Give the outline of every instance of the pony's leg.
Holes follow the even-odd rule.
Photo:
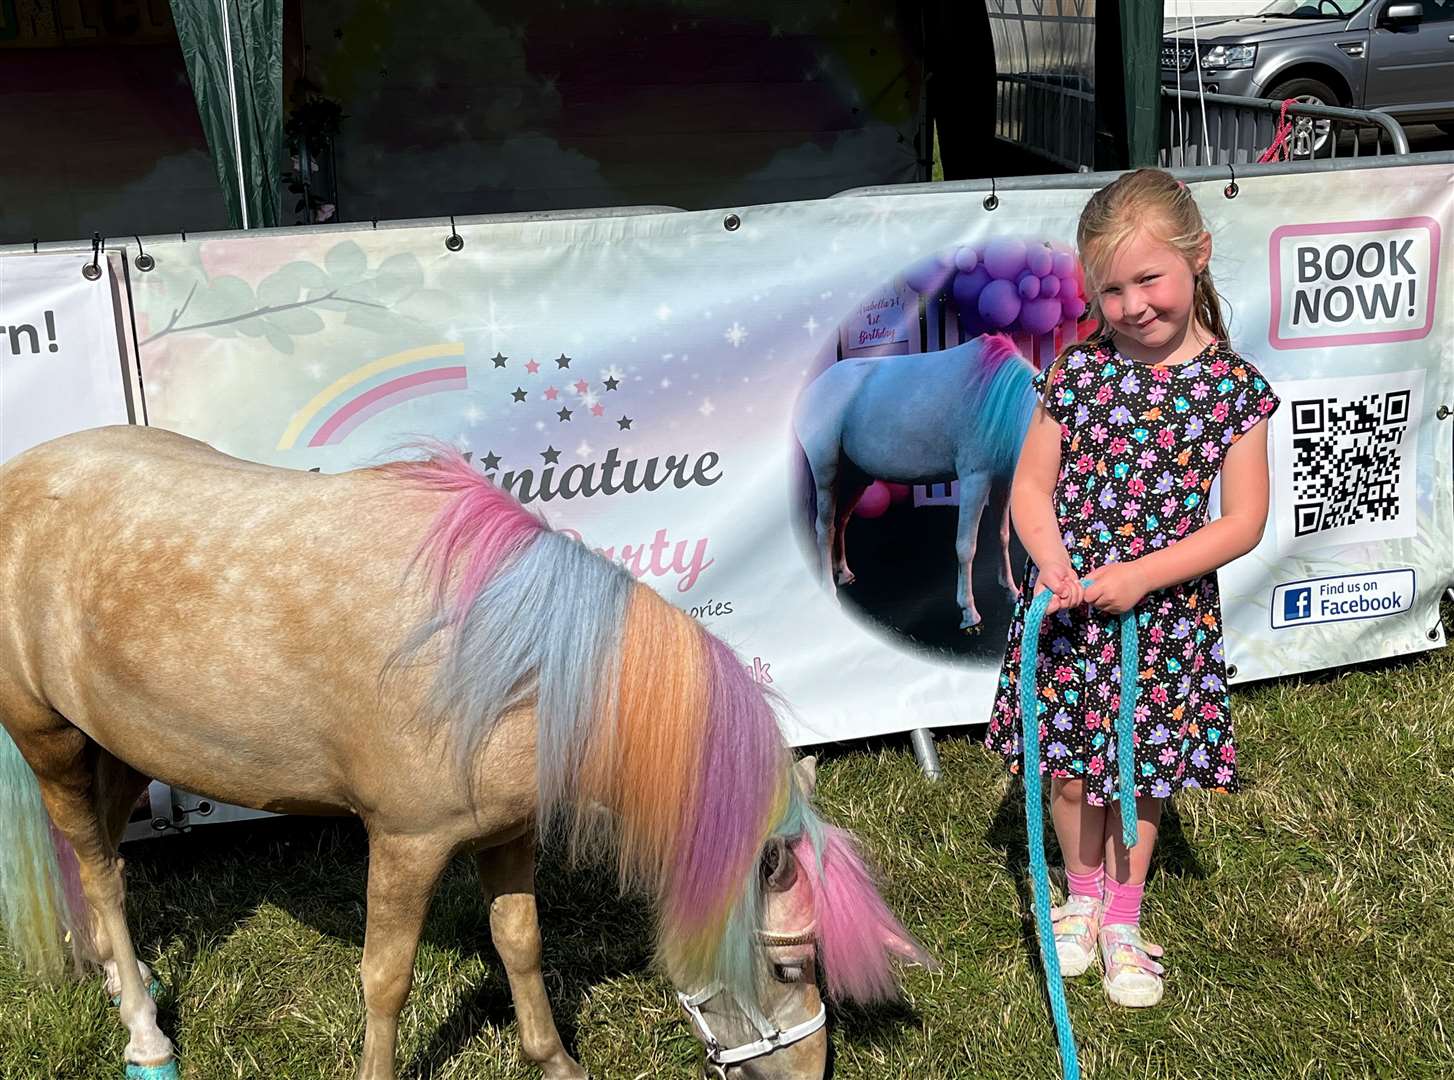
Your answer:
[[[98,815],[114,850],[119,846],[132,811],[149,779],[112,755],[103,750],[98,753],[95,769],[96,784],[95,793]],[[91,946],[95,961],[102,965],[108,995],[114,1002],[121,996],[121,984],[110,940],[99,920],[93,918]],[[142,982],[151,990],[153,975],[148,965],[138,960],[137,965]]]
[[[120,991],[119,1016],[130,1035],[124,1054],[128,1064],[157,1070],[158,1077],[175,1070],[172,1044],[156,1024],[156,1005],[143,982],[124,914],[123,862],[116,853],[108,827],[98,810],[98,782],[97,755],[104,753],[82,731],[68,724],[39,735],[32,735],[27,744],[28,758],[35,766],[43,800],[56,828],[68,839],[76,854],[82,887],[93,912],[96,937],[104,941],[115,966]]]
[[[814,474],[816,489],[816,514],[815,531],[820,562],[820,570],[831,591],[836,589],[834,559],[838,537],[836,526],[838,519],[838,508],[834,486],[834,472],[828,469],[823,476],[815,467]]]
[[[1016,582],[1010,553],[1011,527],[1012,526],[1008,494],[1007,492],[1001,514],[1001,523],[999,536],[1001,555],[998,583],[1008,591],[1010,602],[1012,606],[1020,597],[1020,589]]]
[[[956,552],[958,564],[957,595],[963,614],[960,629],[971,633],[979,626],[981,619],[974,602],[972,583],[972,571],[979,526],[989,492],[989,475],[984,472],[960,472],[959,479],[959,511],[956,541]]]
[[[454,848],[431,835],[402,836],[370,828],[366,927],[362,974],[366,1014],[366,1024],[363,1053],[358,1074],[360,1080],[394,1080],[398,1019],[411,988],[418,942],[433,892]]]
[[[846,534],[848,525],[854,510],[867,488],[867,484],[855,483],[843,493],[845,497],[838,501],[835,512],[833,536],[834,550],[834,577],[836,584],[841,586],[852,584],[857,580],[848,565],[846,554]]]
[[[479,852],[477,860],[482,887],[490,907],[490,923],[493,942],[507,973],[524,1054],[539,1066],[547,1080],[583,1080],[588,1074],[566,1051],[556,1027],[541,973],[541,944],[534,885],[534,831],[498,847]]]

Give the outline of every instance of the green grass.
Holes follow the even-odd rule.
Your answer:
[[[1168,949],[1169,989],[1163,1006],[1140,1014],[1111,1009],[1094,981],[1074,981],[1068,991],[1087,1078],[1445,1077],[1454,1059],[1454,650],[1255,687],[1234,695],[1247,790],[1239,796],[1179,797],[1169,817],[1146,899],[1145,928]],[[928,784],[899,740],[832,751],[822,760],[820,798],[827,812],[858,832],[886,874],[890,900],[942,961],[942,972],[910,971],[903,1005],[873,1012],[837,1009],[831,1018],[836,1077],[1048,1077],[1060,1075],[1029,924],[1022,804],[993,759],[967,735],[941,740],[944,780]],[[162,1024],[177,1041],[188,1078],[351,1078],[362,1036],[360,985],[365,848],[357,825],[297,820],[210,829],[131,850],[129,903],[140,951],[163,980]],[[639,901],[617,898],[599,875],[567,870],[548,858],[540,874],[548,985],[566,1041],[597,1078],[698,1077],[698,1051],[664,981],[649,972],[649,916]],[[510,1001],[472,875],[463,863],[450,871],[430,916],[400,1040],[405,1076],[444,1079],[533,1077],[517,1050]],[[125,1038],[98,981],[44,988],[19,975],[0,962],[0,1079],[115,1080]]]

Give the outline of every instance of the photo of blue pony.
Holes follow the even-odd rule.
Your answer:
[[[1012,602],[1019,596],[1010,562],[1008,490],[1037,397],[1031,384],[1035,371],[1006,335],[985,335],[940,351],[844,360],[832,364],[803,389],[794,413],[794,430],[811,472],[813,503],[812,525],[819,571],[831,592],[855,580],[847,565],[844,534],[855,505],[873,480],[916,485],[957,480],[959,508],[955,548],[958,567],[956,597],[961,612],[960,631],[973,634],[983,622],[972,591],[972,570],[981,518],[993,494],[1003,503],[996,577]]]

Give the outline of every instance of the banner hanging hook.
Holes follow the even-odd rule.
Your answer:
[[[99,232],[93,232],[92,243],[93,258],[91,262],[82,266],[82,276],[91,281],[96,281],[103,275],[99,264],[99,257],[104,241]]]
[[[142,272],[148,272],[154,268],[155,264],[154,258],[144,252],[139,236],[134,233],[134,238],[136,242],[138,253],[134,263],[138,270]]]
[[[988,211],[993,211],[999,206],[999,201],[996,188],[997,184],[995,177],[991,177],[991,193],[983,201],[984,208]]]
[[[450,215],[451,235],[445,239],[445,247],[452,252],[458,252],[464,247],[464,240],[457,232],[453,215]]]
[[[1228,199],[1234,199],[1238,196],[1240,189],[1235,176],[1235,171],[1232,164],[1229,161],[1228,166],[1230,177],[1230,181],[1224,188],[1224,196]]]

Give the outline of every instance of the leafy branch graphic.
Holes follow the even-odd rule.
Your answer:
[[[145,346],[169,335],[207,330],[215,337],[264,337],[280,353],[293,354],[295,337],[320,332],[326,325],[317,310],[345,311],[344,324],[366,329],[385,330],[396,321],[391,308],[423,286],[423,270],[413,254],[393,255],[371,271],[364,250],[350,240],[329,249],[322,267],[303,261],[288,263],[254,287],[237,276],[222,276],[194,284],[181,304],[173,309],[165,325],[140,343]]]

